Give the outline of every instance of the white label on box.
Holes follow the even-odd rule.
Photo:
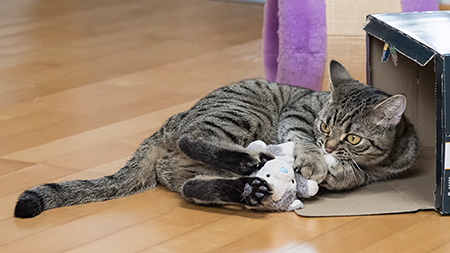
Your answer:
[[[450,142],[446,142],[445,147],[445,159],[444,166],[445,170],[450,170]]]

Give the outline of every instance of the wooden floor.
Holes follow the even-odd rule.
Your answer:
[[[49,0],[16,0],[2,2],[0,10],[0,252],[265,252],[450,252],[449,219],[434,212],[421,212],[413,214],[331,218],[302,218],[293,213],[254,213],[235,209],[211,208],[192,205],[180,199],[175,193],[159,188],[123,199],[51,210],[33,219],[13,219],[14,204],[21,191],[45,182],[98,177],[112,173],[120,168],[143,140],[153,132],[171,115],[189,108],[196,100],[217,87],[242,78],[263,76],[261,37],[263,6],[214,1],[190,0],[83,0],[71,1]]]

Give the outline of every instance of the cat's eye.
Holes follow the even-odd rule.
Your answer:
[[[354,145],[358,144],[361,140],[361,137],[358,136],[353,134],[350,134],[346,136],[346,140],[351,144]]]
[[[320,125],[320,129],[322,132],[327,134],[330,133],[331,129],[330,128],[326,123],[322,122]]]

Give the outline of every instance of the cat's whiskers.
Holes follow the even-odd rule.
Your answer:
[[[346,184],[347,181],[353,181],[348,177],[352,177],[353,176],[354,181],[357,182],[358,186],[360,186],[360,184],[358,182],[356,174],[358,177],[362,177],[361,176],[357,170],[355,172],[355,169],[350,161],[351,161],[348,155],[347,156],[347,152],[343,151],[342,160],[339,160],[340,165],[344,168],[344,180],[342,180],[341,185]],[[347,165],[349,164],[350,166]],[[348,174],[351,173],[350,175]]]
[[[363,177],[364,173],[363,175],[360,170],[352,163],[350,163],[350,165],[352,169],[353,172],[358,175],[358,176],[360,180],[358,180],[355,176],[355,181],[359,187],[360,185],[361,187],[360,181],[365,181],[365,178]]]
[[[371,180],[370,176],[367,172],[360,168],[358,164],[357,165],[356,161],[354,161],[355,166],[357,166],[357,167],[362,173],[366,175],[366,180]]]
[[[359,177],[360,176],[358,172],[355,173],[355,169],[353,167],[351,163],[350,164],[350,168],[352,169],[348,170],[344,170],[344,178],[347,178],[348,171],[352,172],[351,173],[351,174],[355,180],[356,183],[357,181],[358,186],[360,186],[358,182],[358,178],[357,180],[356,175],[357,173]],[[344,161],[341,162],[341,163],[344,168],[347,167],[344,163]],[[348,160],[346,160],[345,163],[348,163]],[[344,179],[343,183],[345,181]]]
[[[344,172],[344,178],[346,179],[351,176],[353,176],[355,182],[357,183],[358,187],[362,185],[364,183],[360,183],[360,181],[365,182],[367,177],[368,178],[370,177],[369,176],[365,171],[361,169],[354,159],[352,158],[350,153],[346,150],[339,150],[334,154],[337,156],[335,156],[344,168],[349,167],[349,169],[345,169]],[[348,181],[344,179],[342,183]],[[349,176],[348,173],[352,173]],[[360,180],[357,179],[360,178]],[[346,165],[348,164],[349,166]]]
[[[362,177],[360,178],[365,182],[369,181],[370,182],[371,180],[369,174],[362,169],[360,167],[354,159],[351,159],[352,163],[352,167],[353,167],[363,174],[362,175],[366,176],[364,177],[366,178]]]

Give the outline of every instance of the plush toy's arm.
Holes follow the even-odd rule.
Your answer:
[[[308,180],[306,179],[298,173],[295,173],[295,176],[297,184],[297,197],[300,198],[309,198],[317,194],[319,187],[317,182],[313,180]]]
[[[300,200],[296,199],[289,207],[289,210],[295,210],[303,208],[304,205],[303,204]]]

